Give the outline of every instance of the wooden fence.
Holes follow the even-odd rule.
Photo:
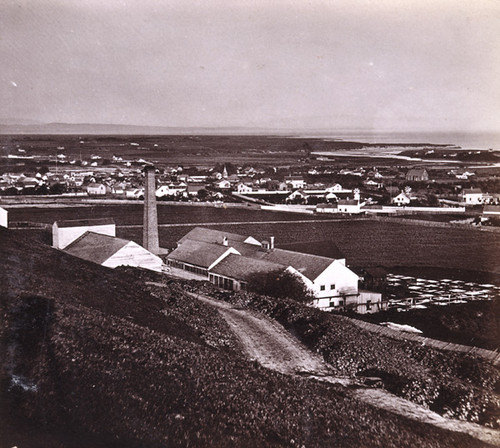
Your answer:
[[[379,334],[390,338],[402,340],[408,340],[420,343],[420,344],[442,350],[452,351],[480,357],[490,362],[494,365],[500,365],[500,353],[497,351],[493,351],[471,346],[467,346],[438,340],[425,337],[417,334],[400,331],[379,325],[343,316],[338,316],[347,320],[355,325],[373,333]]]
[[[428,227],[455,228],[471,230],[477,230],[491,232],[496,233],[500,233],[500,227],[480,226],[473,226],[470,224],[432,221],[412,219],[396,217],[370,216],[368,219],[376,221],[380,221],[404,224],[409,225],[414,225]]]

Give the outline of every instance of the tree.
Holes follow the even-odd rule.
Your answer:
[[[59,195],[67,191],[66,185],[59,183],[55,183],[49,188],[50,194],[57,195]]]
[[[290,298],[302,302],[308,303],[314,299],[313,293],[308,289],[306,285],[298,275],[287,271],[276,270],[272,271],[255,273],[251,275],[247,282],[247,289],[256,293],[275,297]]]
[[[208,199],[210,195],[208,191],[205,189],[200,189],[198,192],[198,198],[200,201],[204,201]]]
[[[19,192],[18,191],[15,187],[9,187],[3,191],[3,195],[7,196],[18,195]]]

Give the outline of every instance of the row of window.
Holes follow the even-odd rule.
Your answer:
[[[326,285],[320,285],[320,291],[325,291],[326,289]],[[334,290],[335,288],[335,284],[330,284],[330,290]]]
[[[233,290],[234,286],[234,281],[231,279],[212,274],[209,274],[209,279],[212,283],[221,288],[228,290]],[[244,285],[245,284],[242,284],[242,290]]]
[[[208,270],[203,268],[187,264],[173,260],[168,260],[168,264],[173,267],[175,267],[194,273],[205,276],[209,275],[208,274]]]

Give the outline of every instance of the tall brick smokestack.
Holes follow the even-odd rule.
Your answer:
[[[154,166],[147,166],[144,168],[145,178],[144,213],[143,224],[143,247],[157,255],[159,251],[158,222],[157,215],[156,194],[155,171]]]

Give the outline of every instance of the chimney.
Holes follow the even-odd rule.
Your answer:
[[[228,239],[225,235],[223,238],[223,244],[224,246],[228,246]]]
[[[157,256],[159,252],[158,222],[157,217],[156,195],[155,170],[154,166],[147,166],[144,168],[145,178],[144,211],[143,224],[143,247]]]
[[[274,248],[274,242],[275,238],[276,237],[272,236],[270,238],[270,249],[273,250]]]

